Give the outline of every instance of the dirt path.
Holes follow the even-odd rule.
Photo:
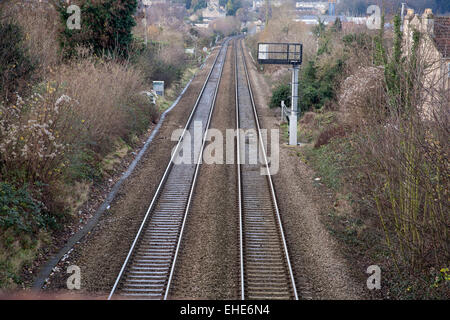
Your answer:
[[[321,214],[330,201],[325,194],[319,194],[313,183],[315,173],[297,158],[297,148],[284,145],[280,145],[280,168],[278,173],[273,176],[277,196],[290,253],[291,262],[293,266],[300,299],[364,299],[365,281],[356,280],[355,276],[340,253],[339,246],[320,220]],[[279,129],[279,118],[268,106],[271,89],[267,84],[263,76],[257,72],[246,49],[246,57],[262,128],[273,129]]]
[[[171,292],[172,298],[181,299],[238,299],[239,277],[238,223],[236,181],[236,169],[235,165],[217,164],[203,164],[200,169],[196,188],[183,239],[181,253],[177,262],[174,281]],[[234,62],[233,47],[229,46],[227,56],[223,71],[223,77],[220,85],[210,128],[218,129],[225,135],[225,128],[235,129],[234,112]]]
[[[81,270],[81,290],[76,293],[104,296],[108,295],[112,287],[153,196],[165,169],[170,159],[171,150],[177,141],[170,141],[173,130],[184,127],[186,122],[216,55],[216,50],[208,59],[204,67],[196,76],[176,107],[168,114],[162,127],[134,172],[125,182],[122,186],[110,208],[99,221],[97,225],[89,235],[83,238],[66,259],[58,264],[58,270],[51,278],[46,290],[65,292],[67,275],[66,270],[69,265],[78,265]]]

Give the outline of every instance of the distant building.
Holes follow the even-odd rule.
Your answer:
[[[425,61],[428,65],[424,75],[424,84],[426,95],[424,108],[426,112],[430,111],[433,104],[433,94],[444,92],[450,96],[450,16],[435,17],[430,9],[426,9],[422,16],[415,14],[413,9],[408,9],[407,15],[405,16],[403,24],[404,44],[407,49],[406,52],[410,52],[413,42],[413,31],[416,30],[421,33],[421,39],[419,47],[421,61]]]
[[[258,8],[260,8],[264,6],[264,0],[253,0],[252,5],[252,10],[254,11]]]
[[[343,24],[352,25],[366,26],[367,18],[365,17],[354,17],[340,16],[318,15],[300,15],[294,20],[297,22],[302,22],[306,24],[312,25],[316,25],[319,23],[319,19],[326,25],[332,25],[336,20],[336,18],[339,18]]]
[[[202,14],[204,21],[208,22],[214,20],[218,18],[226,17],[226,13],[225,8],[220,6],[219,4],[219,0],[209,0],[207,4],[207,8],[206,8],[202,10]]]
[[[321,15],[326,14],[327,11],[329,6],[328,2],[314,2],[310,1],[312,2],[296,2],[296,8],[297,12],[303,14],[307,13],[311,15]]]
[[[156,4],[166,3],[166,0],[138,0],[138,2],[137,11],[141,11],[144,10],[144,7],[147,6],[149,7]]]
[[[194,26],[200,28],[205,28],[205,29],[209,28],[209,24],[207,23],[195,23]]]

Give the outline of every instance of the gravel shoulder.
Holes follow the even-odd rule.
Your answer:
[[[329,232],[322,221],[322,216],[332,203],[331,194],[321,193],[314,183],[314,172],[297,157],[298,148],[280,144],[280,167],[278,173],[273,176],[277,197],[289,250],[291,262],[293,267],[300,299],[364,299],[366,282],[362,280],[364,270],[352,270],[341,253],[339,245]],[[259,119],[263,128],[270,129],[280,129],[279,115],[275,114],[268,106],[271,90],[264,78],[256,69],[244,46],[248,67],[259,115]]]
[[[100,219],[96,227],[76,245],[65,260],[60,262],[46,287],[47,292],[67,293],[66,282],[68,276],[66,272],[68,265],[78,265],[81,270],[81,289],[76,293],[91,296],[107,296],[112,287],[153,196],[170,158],[171,150],[175,145],[176,141],[170,141],[173,130],[184,127],[216,55],[217,48],[207,60],[203,69],[199,71],[176,107],[167,116],[161,128],[133,173],[123,184],[115,199],[109,208]]]

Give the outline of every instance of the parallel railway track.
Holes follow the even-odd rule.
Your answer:
[[[273,184],[270,174],[262,176],[261,169],[270,170],[262,136],[243,50],[240,40],[236,40],[235,49],[236,118],[236,127],[245,131],[245,139],[240,138],[238,130],[237,144],[237,150],[239,162],[237,169],[240,234],[241,295],[241,299],[298,299],[295,282],[291,265]],[[263,164],[252,164],[244,158],[248,155],[251,142],[258,145],[262,152]]]
[[[167,299],[171,284],[185,224],[189,210],[199,168],[202,155],[207,131],[213,111],[227,51],[229,41],[225,41],[217,55],[184,129],[146,214],[108,298],[118,295],[124,297],[148,299]],[[176,164],[174,160],[182,152],[184,143],[191,143],[191,164]],[[198,123],[201,123],[202,141],[197,140],[194,134],[194,126],[198,130]],[[191,140],[185,138],[189,132]],[[200,143],[200,148],[193,146]]]
[[[217,55],[180,138],[121,269],[108,298],[123,297],[146,299],[167,299],[169,294],[185,225],[193,196],[202,156],[226,57],[229,41],[225,41]],[[270,170],[253,97],[252,89],[242,47],[239,40],[234,40],[234,50],[236,109],[236,129],[253,130],[253,134],[248,134],[241,140],[239,130],[237,136],[237,178],[238,190],[240,273],[241,290],[240,295],[242,299],[298,299],[296,288],[271,175],[261,175],[261,167]],[[249,142],[253,139],[262,150],[263,165],[246,163],[245,158],[249,151]],[[174,160],[180,153],[184,143],[191,143],[191,164],[177,164]],[[194,128],[201,122],[201,141],[184,139],[189,134],[194,138]],[[196,143],[200,143],[200,148],[192,147]],[[245,141],[243,146],[240,141]]]

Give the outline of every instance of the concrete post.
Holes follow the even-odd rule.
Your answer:
[[[289,145],[297,145],[297,123],[298,101],[298,89],[299,69],[299,65],[293,65],[292,74],[292,81],[291,90],[292,88],[291,97],[291,115],[289,121]]]

